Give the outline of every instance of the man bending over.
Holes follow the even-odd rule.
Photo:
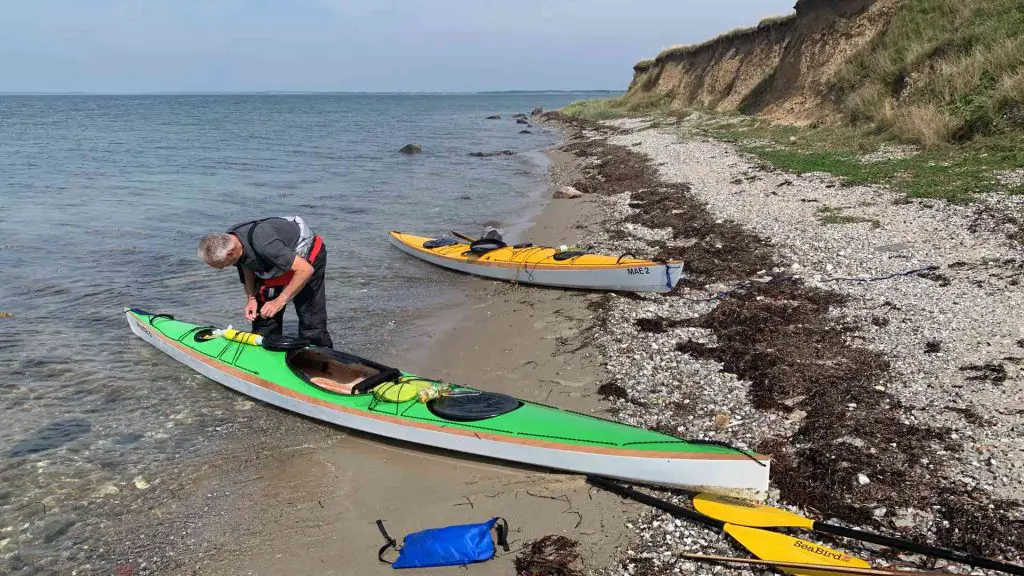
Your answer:
[[[314,234],[299,216],[288,217],[275,217],[241,223],[231,227],[226,233],[208,234],[201,239],[198,252],[201,259],[213,268],[222,269],[233,265],[237,267],[246,295],[245,316],[252,324],[253,332],[268,335],[282,334],[284,309],[289,302],[294,302],[301,336],[320,346],[333,347],[333,342],[328,332],[325,290],[326,250],[320,236]]]

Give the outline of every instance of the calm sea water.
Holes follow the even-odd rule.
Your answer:
[[[392,95],[0,97],[0,311],[14,315],[0,320],[0,570],[33,571],[41,561],[87,543],[90,531],[83,528],[102,508],[99,503],[135,490],[135,477],[154,478],[216,449],[225,427],[246,432],[237,415],[241,409],[272,412],[240,402],[240,397],[175,364],[131,334],[121,311],[127,305],[174,313],[178,318],[219,325],[244,325],[242,291],[233,270],[213,271],[196,259],[198,237],[243,220],[274,215],[300,214],[325,238],[328,249],[328,300],[335,345],[370,356],[422,308],[438,305],[459,282],[450,275],[412,261],[387,244],[388,230],[437,232],[454,228],[476,233],[487,219],[512,223],[536,202],[546,185],[546,160],[539,150],[556,142],[557,134],[536,125],[525,135],[510,115],[537,107],[558,108],[587,93],[429,96]],[[467,153],[504,149],[520,151],[516,156],[474,158]],[[409,157],[396,151],[407,143],[420,143],[425,153]],[[500,112],[502,120],[484,119]]]

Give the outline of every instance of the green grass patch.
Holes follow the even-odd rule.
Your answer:
[[[607,99],[603,100],[586,100],[573,102],[561,110],[566,115],[592,121],[599,121],[615,119],[626,116],[625,111],[619,106],[614,103],[617,99]]]
[[[865,162],[866,155],[896,144],[896,138],[893,134],[868,127],[818,127],[774,126],[767,122],[741,116],[731,123],[716,123],[705,130],[719,139],[735,142],[741,150],[756,156],[779,168],[796,173],[825,172],[841,178],[848,184],[888,185],[907,194],[911,198],[935,198],[957,203],[970,202],[975,195],[1008,189],[996,178],[996,173],[1024,166],[1024,146],[1013,137],[995,136],[978,138],[969,143],[957,146],[947,145],[921,150],[912,155]]]
[[[608,99],[575,101],[562,110],[563,114],[592,121],[600,121],[640,115],[665,116],[669,114],[669,107],[672,95],[662,94],[645,93],[643,94]]]

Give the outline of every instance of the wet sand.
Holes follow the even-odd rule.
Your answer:
[[[582,477],[522,467],[384,440],[333,426],[314,424],[315,431],[274,454],[261,453],[259,439],[224,456],[238,462],[227,476],[215,473],[197,483],[193,517],[183,538],[189,552],[169,565],[179,574],[390,574],[393,569],[377,560],[377,550],[384,542],[374,523],[379,517],[395,538],[426,528],[483,521],[495,515],[508,519],[513,551],[487,563],[471,567],[471,573],[482,575],[514,574],[513,557],[525,542],[549,534],[562,534],[579,540],[589,570],[613,564],[617,547],[627,543],[626,517],[637,508],[603,492],[588,489]],[[462,276],[465,298],[417,325],[415,340],[397,345],[380,360],[429,376],[584,412],[602,414],[607,409],[595,392],[603,376],[599,355],[587,345],[583,328],[592,320],[586,305],[596,294],[527,287]],[[543,244],[574,243],[581,224],[597,218],[596,204],[583,200],[552,200],[520,238]],[[555,185],[571,175],[570,157],[553,150],[551,171]],[[466,574],[464,567],[408,571],[433,575]],[[436,274],[454,274],[436,267]],[[410,265],[428,265],[410,260]]]

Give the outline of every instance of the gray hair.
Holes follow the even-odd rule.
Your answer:
[[[209,265],[226,261],[229,257],[233,245],[232,240],[230,235],[225,233],[212,233],[204,236],[200,241],[198,251],[199,258]]]

